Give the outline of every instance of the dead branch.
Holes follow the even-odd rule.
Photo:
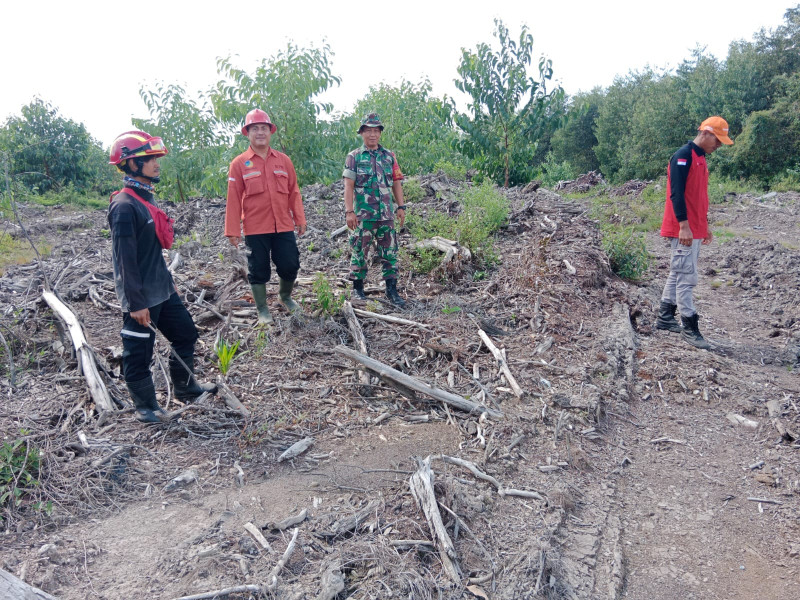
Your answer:
[[[264,549],[270,553],[274,553],[274,551],[269,543],[258,528],[252,523],[249,522],[244,525],[244,528],[259,545]]]
[[[16,388],[15,375],[15,369],[13,359],[13,355],[7,342],[1,331],[0,331],[0,341],[3,345],[6,351],[8,357],[9,371],[9,381],[12,388]]]
[[[457,555],[452,541],[444,526],[434,492],[434,474],[430,467],[431,455],[423,460],[415,457],[419,469],[412,475],[409,481],[409,486],[419,508],[423,511],[429,526],[436,547],[439,553],[445,573],[454,583],[460,584],[461,576],[457,561]]]
[[[221,376],[220,376],[217,383],[218,393],[228,407],[236,411],[245,418],[249,418],[251,413],[238,399],[223,380]]]
[[[466,468],[477,477],[490,483],[495,486],[497,492],[501,497],[510,496],[514,496],[535,499],[547,503],[547,499],[537,492],[510,488],[504,488],[498,480],[480,470],[475,464],[470,461],[463,459],[446,455],[439,455],[434,458],[443,460],[445,462]]]
[[[261,527],[262,529],[277,530],[282,531],[287,529],[304,521],[307,517],[308,513],[308,509],[303,509],[301,512],[294,516],[279,522],[271,522],[266,524]]]
[[[431,330],[431,326],[401,318],[388,315],[384,315],[355,308],[353,310],[355,314],[364,317],[371,318],[397,324],[415,326],[427,330]]]
[[[768,413],[771,422],[778,432],[783,440],[790,442],[798,438],[796,434],[785,427],[780,418],[781,412],[780,402],[777,400],[771,400],[767,402]]]
[[[373,359],[344,346],[336,346],[335,351],[366,367],[386,383],[393,386],[400,391],[404,388],[424,394],[468,413],[485,413],[494,418],[503,418],[503,413],[475,403],[460,396],[431,386]]]
[[[276,589],[278,582],[278,575],[288,561],[294,550],[299,532],[299,528],[295,528],[291,539],[283,555],[271,572],[268,578],[268,583],[265,589],[269,591]]]
[[[250,592],[251,593],[259,594],[262,590],[262,586],[254,584],[250,584],[248,585],[243,585],[187,596],[183,596],[175,599],[176,600],[210,600],[228,596],[233,594]]]
[[[67,324],[74,348],[91,396],[100,412],[111,412],[115,410],[113,402],[99,374],[93,351],[87,342],[80,324],[73,312],[53,293],[45,291],[42,298],[60,318]]]
[[[332,240],[348,230],[348,226],[346,224],[342,226],[332,231],[331,231],[329,235]]]
[[[368,356],[367,346],[364,334],[360,324],[349,301],[345,301],[342,310],[353,338],[354,344],[357,350],[364,355]],[[359,389],[359,393],[364,396],[371,396],[370,381],[370,376],[366,370],[359,370],[359,379],[362,384]]]
[[[306,437],[291,446],[278,457],[277,462],[281,462],[295,458],[304,452],[314,444],[314,439],[310,437]]]
[[[524,393],[511,373],[503,353],[496,347],[482,328],[477,331],[483,342],[494,356],[514,393],[518,398],[522,397]]]

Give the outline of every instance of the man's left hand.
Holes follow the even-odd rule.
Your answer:
[[[406,215],[406,211],[404,209],[402,210],[398,210],[396,214],[397,215],[398,225],[397,229],[402,229],[404,225]]]
[[[703,238],[702,245],[709,245],[713,240],[713,233],[709,230],[707,233],[707,237]]]
[[[307,225],[306,224],[302,224],[302,225],[299,224],[295,226],[295,230],[298,235],[301,236],[305,233],[307,229]]]

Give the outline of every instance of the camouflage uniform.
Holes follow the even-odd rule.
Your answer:
[[[398,246],[394,220],[393,204],[391,190],[394,181],[398,181],[404,178],[393,152],[379,145],[376,150],[369,150],[363,145],[347,155],[343,177],[354,180],[354,210],[359,223],[350,239],[352,251],[349,280],[365,280],[367,273],[367,258],[370,245],[374,238],[383,266],[383,279],[397,279],[397,256]]]

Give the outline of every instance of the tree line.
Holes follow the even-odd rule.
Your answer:
[[[800,189],[800,5],[787,9],[782,25],[755,33],[752,39],[731,42],[726,59],[717,59],[700,46],[674,70],[645,69],[617,77],[610,86],[568,96],[553,81],[553,64],[545,58],[534,58],[532,34],[524,24],[515,37],[500,19],[495,21],[494,42],[463,50],[456,72],[455,87],[467,97],[466,110],[460,110],[454,98],[433,96],[430,80],[375,86],[346,113],[319,98],[341,79],[332,71],[330,47],[304,48],[291,44],[250,71],[239,68],[229,56],[217,61],[218,81],[198,97],[190,97],[181,86],[171,83],[139,90],[149,116],[134,120],[134,126],[164,138],[171,151],[162,161],[161,195],[177,200],[191,195],[224,196],[228,164],[248,143],[238,132],[245,114],[253,107],[264,107],[278,127],[272,145],[292,157],[301,184],[328,183],[340,178],[344,155],[359,143],[356,133],[361,115],[378,111],[386,127],[382,143],[396,151],[403,170],[411,176],[441,170],[456,174],[472,170],[476,179],[512,187],[540,178],[547,184],[598,169],[610,182],[661,177],[671,154],[695,134],[696,125],[715,113],[727,118],[736,143],[730,151],[713,154],[710,162],[715,173],[731,179],[745,179],[760,186],[785,185]],[[0,156],[18,192],[45,193],[67,189],[89,194],[105,194],[119,184],[102,145],[90,136],[83,125],[60,116],[56,107],[36,98],[0,128]]]

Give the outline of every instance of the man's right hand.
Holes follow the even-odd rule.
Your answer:
[[[693,241],[693,236],[688,220],[686,221],[679,222],[679,244],[687,246],[691,246]]]
[[[131,312],[130,315],[136,322],[145,327],[148,327],[150,323],[150,317],[149,308],[145,308],[140,310]]]
[[[349,230],[355,230],[358,224],[358,220],[354,212],[348,212],[346,216],[346,223]]]
[[[226,236],[230,243],[230,244],[236,248],[238,248],[239,243],[240,241],[240,237],[236,236]]]

